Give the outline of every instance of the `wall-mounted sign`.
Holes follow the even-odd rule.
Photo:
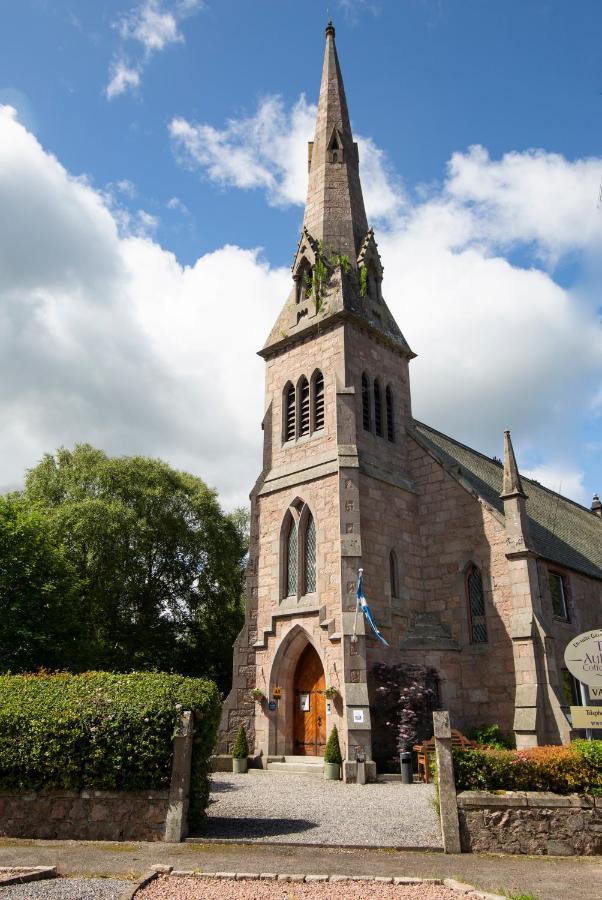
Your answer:
[[[273,689],[273,698],[276,699],[280,699],[281,697],[282,691],[280,687],[276,685]]]
[[[570,706],[573,728],[580,729],[602,729],[602,706]]]
[[[602,629],[597,629],[580,635],[570,641],[565,650],[564,657],[566,667],[573,676],[581,682],[587,685],[602,688]]]
[[[327,715],[331,715],[332,711],[332,702],[328,699],[326,702],[326,713]]]
[[[354,724],[360,724],[364,723],[364,710],[360,709],[353,709],[353,720]]]
[[[299,695],[299,709],[304,712],[310,710],[310,697],[309,693],[303,693]]]
[[[277,701],[272,699],[268,703],[268,708],[270,712],[272,712],[276,711],[277,707]]]

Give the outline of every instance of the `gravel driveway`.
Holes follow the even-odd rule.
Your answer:
[[[2,900],[118,900],[127,887],[132,887],[132,882],[119,880],[90,878],[58,878],[2,887],[0,893]]]
[[[244,775],[214,773],[211,777],[212,788],[207,822],[199,836],[220,840],[375,847],[426,848],[442,848],[438,817],[430,801],[434,798],[434,786],[424,784],[404,785],[394,782],[359,785],[325,780],[314,776],[293,775],[257,771]]]

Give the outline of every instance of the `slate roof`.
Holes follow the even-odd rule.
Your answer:
[[[602,519],[586,508],[529,479],[522,477],[523,487],[528,498],[526,505],[529,521],[530,535],[529,546],[541,556],[560,565],[582,572],[592,577],[602,580]],[[499,496],[502,489],[503,465],[420,422],[414,421],[413,435],[419,444],[432,453],[447,468],[452,468],[466,480],[483,500],[503,515],[503,502]]]

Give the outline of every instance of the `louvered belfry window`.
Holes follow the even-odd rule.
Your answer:
[[[363,373],[362,378],[362,410],[363,426],[364,430],[369,431],[371,430],[370,403],[370,399],[369,384],[367,376]]]
[[[486,620],[485,615],[485,600],[481,572],[473,563],[467,571],[466,579],[467,595],[469,609],[470,629],[470,638],[472,643],[484,643],[488,642],[488,637]]]
[[[393,397],[391,388],[387,385],[386,392],[386,403],[387,425],[387,437],[390,442],[393,442],[395,438],[393,406]]]
[[[306,583],[305,588],[305,593],[315,592],[316,588],[316,532],[314,520],[310,513],[306,526],[305,545],[305,579]]]
[[[284,403],[285,408],[284,413],[284,433],[285,441],[290,441],[295,439],[295,390],[294,385],[290,384],[285,388]]]
[[[298,545],[297,526],[291,515],[286,545],[287,559],[286,596],[296,596],[297,592],[298,574],[298,564],[297,551]]]
[[[320,430],[324,428],[324,379],[321,372],[317,372],[314,381],[314,430]]]
[[[382,402],[380,385],[377,380],[374,383],[374,409],[375,431],[377,435],[382,436],[383,432],[382,423]]]
[[[299,384],[299,413],[300,417],[299,424],[299,436],[308,435],[310,430],[310,393],[309,382],[304,377]]]

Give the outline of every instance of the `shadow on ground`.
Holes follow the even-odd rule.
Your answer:
[[[207,820],[202,832],[191,836],[201,838],[233,839],[242,840],[261,837],[273,837],[304,832],[318,827],[318,823],[303,819],[287,818],[270,819],[266,818],[236,818],[212,816]]]

